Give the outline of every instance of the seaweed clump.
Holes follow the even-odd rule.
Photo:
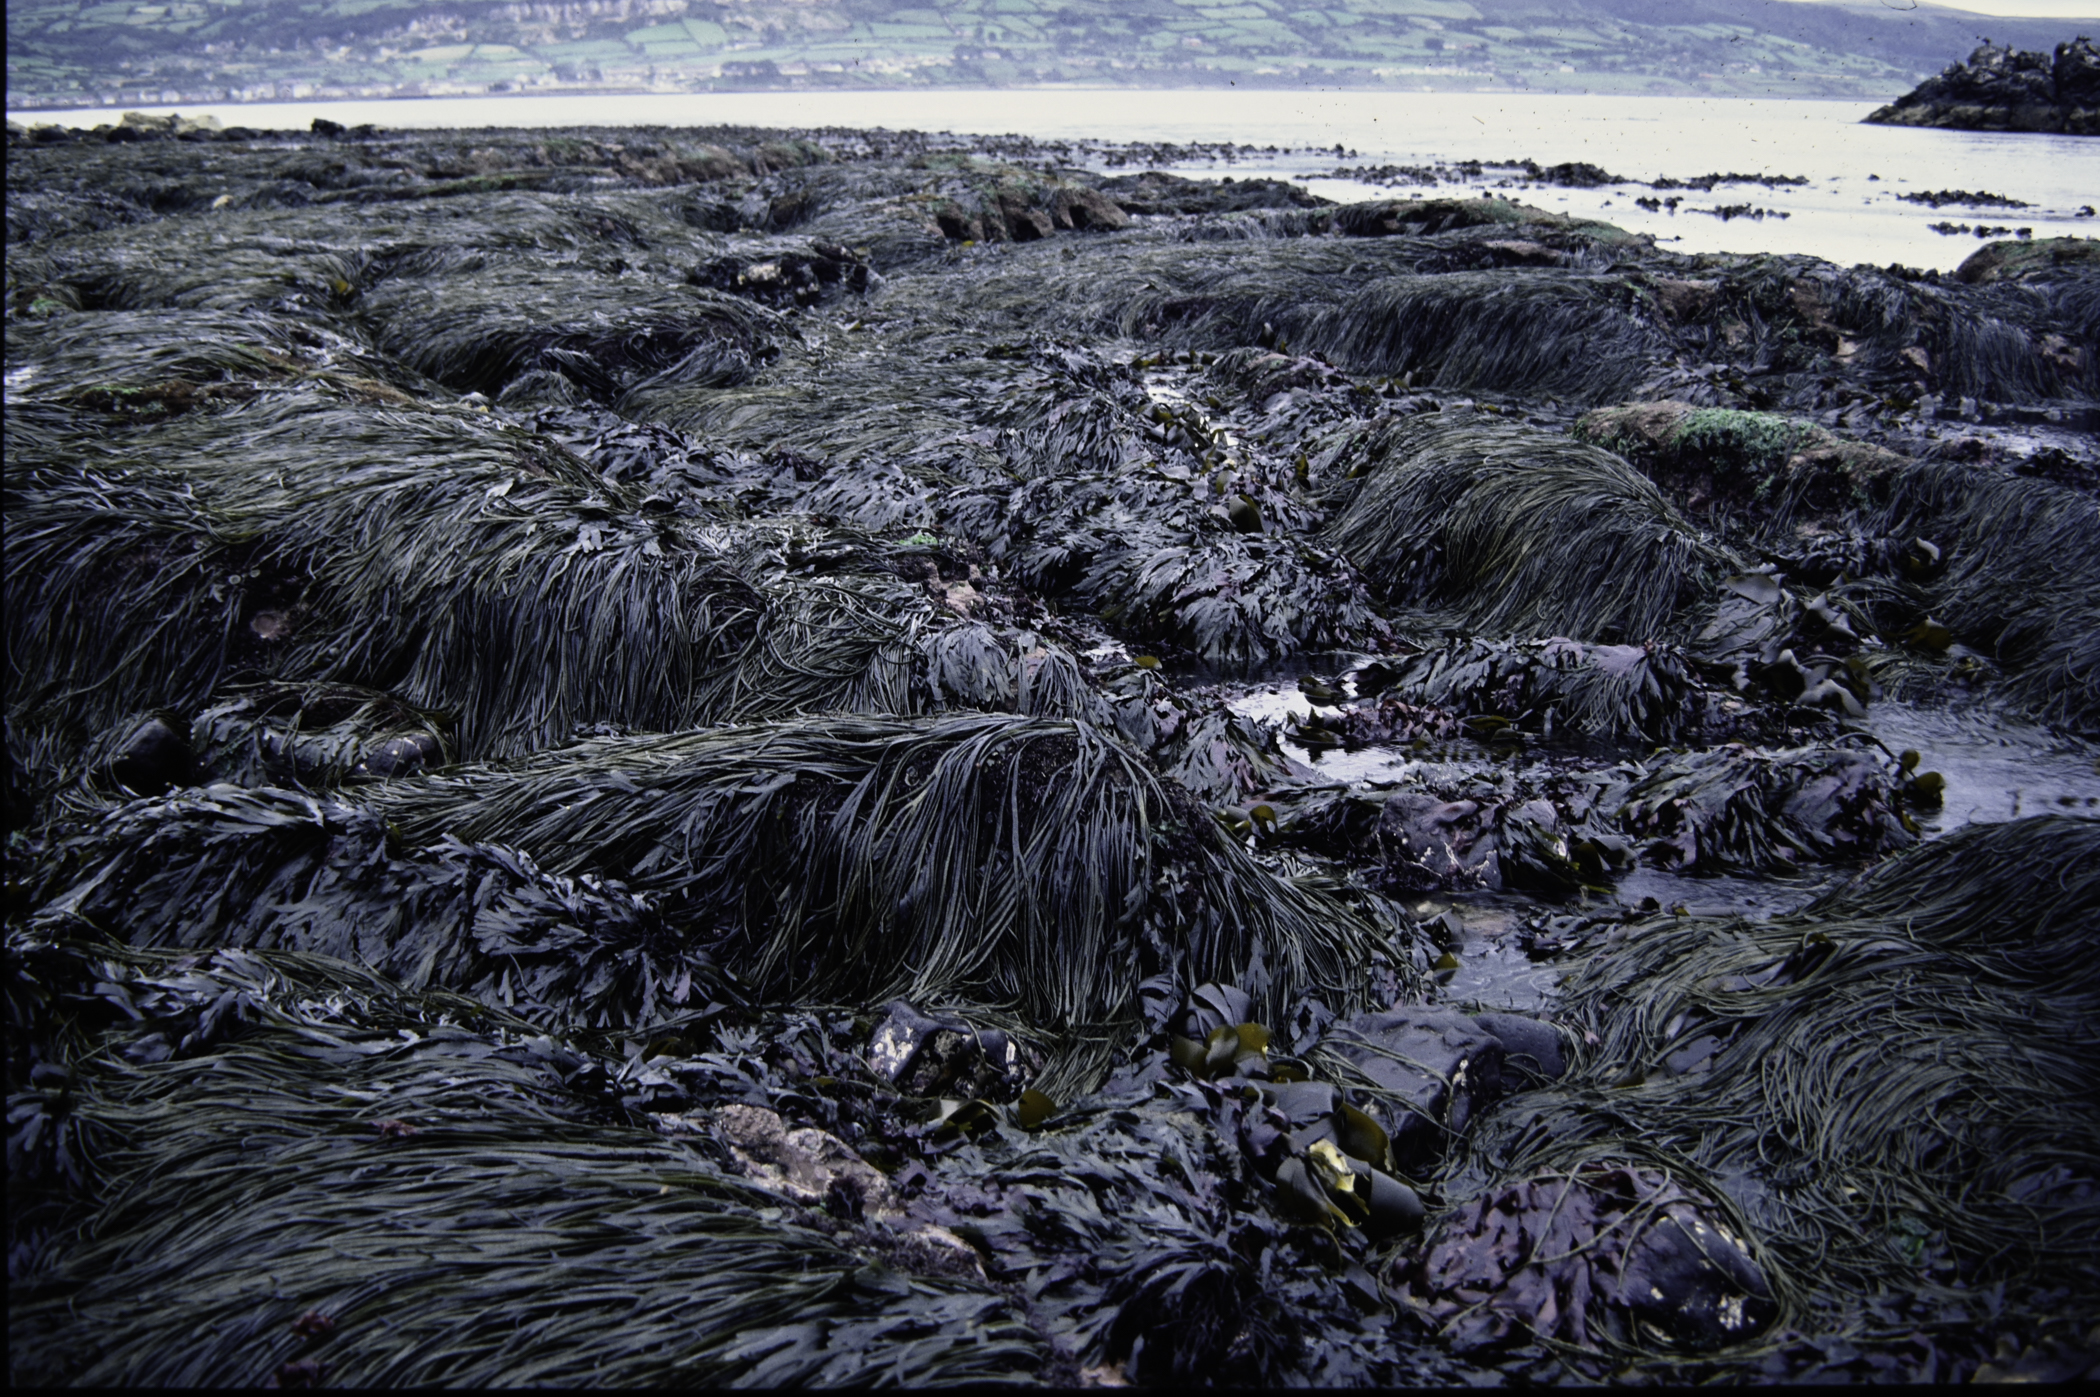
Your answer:
[[[2093,981],[2076,946],[2095,905],[2100,823],[2058,815],[1967,830],[1912,850],[1795,914],[1760,924],[1733,918],[1619,928],[1570,983],[1569,1016],[1600,1042],[1567,1077],[1493,1118],[1471,1136],[1473,1178],[1551,1177],[1615,1162],[1701,1183],[1763,1260],[1786,1321],[1809,1333],[1847,1335],[1849,1355],[1825,1340],[1814,1355],[1767,1350],[1764,1372],[1843,1374],[1866,1346],[1900,1350],[1925,1311],[1953,1306],[1934,1334],[1973,1365],[1989,1351],[1990,1301],[2032,1318],[1996,1359],[2020,1358],[2047,1372],[2050,1352],[2088,1324],[2092,1250],[2094,1142],[2078,1102],[2092,1102]],[[1931,1346],[1902,1358],[1907,1371],[1931,1375],[1945,1359]]]

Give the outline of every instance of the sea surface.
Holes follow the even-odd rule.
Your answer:
[[[1586,162],[1634,182],[1733,173],[1806,178],[1805,186],[1720,185],[1712,190],[1651,190],[1636,182],[1581,189],[1532,185],[1506,168],[1440,187],[1449,194],[1494,189],[1546,208],[1653,234],[1675,250],[1806,253],[1840,263],[1952,270],[1988,236],[2100,236],[2100,139],[2026,134],[1968,133],[1861,125],[1873,103],[1749,99],[1432,93],[1356,90],[1172,90],[1039,88],[1019,90],[510,96],[227,105],[178,109],[260,129],[305,128],[314,117],[400,129],[493,126],[822,126],[1186,144],[1204,142],[1278,147],[1280,153],[1226,162],[1160,163],[1190,175],[1260,174],[1302,179],[1317,193],[1338,200],[1426,192],[1420,185],[1387,189],[1329,176],[1335,169],[1482,161]],[[2029,208],[1925,207],[1898,196],[1937,191],[1985,192],[2023,201]],[[116,118],[112,110],[93,109],[22,116],[87,127]],[[1643,209],[1636,197],[1682,199],[1676,209]],[[1935,224],[1968,226],[1968,232],[1935,232]],[[1704,212],[1746,206],[1764,214]]]

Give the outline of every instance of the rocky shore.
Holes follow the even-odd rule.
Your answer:
[[[1403,1385],[2089,1378],[2100,1324],[2100,748],[2100,242],[1993,241],[1951,275],[1775,255],[1678,255],[1621,229],[1487,196],[1332,204],[1287,181],[1169,175],[1217,150],[832,130],[248,131],[138,117],[99,133],[9,130],[5,409],[9,1376],[17,1385]],[[2011,794],[1880,723],[1896,711],[2049,769]]]
[[[2090,38],[2082,36],[2055,47],[2053,55],[1985,44],[1977,48],[1965,63],[1952,65],[1895,102],[1874,111],[1865,120],[1869,123],[1981,131],[2011,131],[2100,136],[2100,56]]]

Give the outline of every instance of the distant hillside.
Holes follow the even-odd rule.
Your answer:
[[[1981,33],[2021,47],[2047,48],[2066,36],[2063,22],[2004,20],[1927,7],[1900,10],[1859,0],[1814,5],[1768,0],[1333,0],[1317,9],[1265,0],[1218,4],[1179,0],[557,0],[546,3],[421,3],[417,0],[171,0],[167,3],[26,0],[7,6],[8,108],[590,90],[637,91],[1044,84],[1346,86],[1892,98],[1971,49]]]

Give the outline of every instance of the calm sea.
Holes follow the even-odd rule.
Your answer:
[[[1634,183],[1583,189],[1540,187],[1512,192],[1529,202],[1651,233],[1680,251],[1798,252],[1839,262],[1953,269],[1988,236],[2100,235],[2100,139],[1951,132],[1860,125],[1872,105],[1850,102],[1342,91],[1054,89],[1029,90],[522,96],[235,105],[181,109],[256,128],[303,128],[315,117],[395,128],[506,126],[829,126],[1181,143],[1216,142],[1324,150],[1238,160],[1232,171],[1304,178],[1321,195],[1346,201],[1383,193],[1355,181],[1320,178],[1339,167],[1533,159],[1543,166],[1582,160],[1635,182],[1726,173],[1806,177],[1805,186],[1721,185],[1710,191],[1653,191]],[[1986,192],[2024,202],[2027,208],[1922,206],[1899,195],[1940,191]],[[113,119],[109,111],[37,113],[33,119],[88,125]],[[1634,200],[1680,196],[1676,208],[1646,209]],[[1495,186],[1511,176],[1491,169],[1466,189]],[[1223,165],[1169,166],[1196,175],[1224,174]],[[1744,205],[1763,212],[1722,217],[1711,211]],[[1971,231],[1937,232],[1932,225],[1968,225]]]

